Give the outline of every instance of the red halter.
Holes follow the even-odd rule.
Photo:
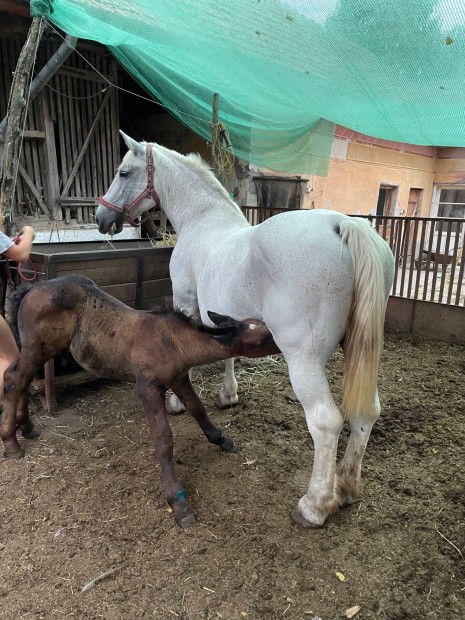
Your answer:
[[[155,208],[160,207],[160,200],[158,195],[153,186],[153,173],[154,169],[152,155],[152,144],[146,144],[146,158],[147,184],[145,190],[132,201],[129,205],[122,207],[112,204],[105,200],[103,196],[98,197],[100,202],[106,207],[118,213],[122,213],[126,221],[133,227],[137,227],[149,219],[152,212]],[[131,210],[142,202],[146,198],[151,198],[154,203],[154,207],[148,210],[143,218],[139,220],[133,220],[130,215]]]

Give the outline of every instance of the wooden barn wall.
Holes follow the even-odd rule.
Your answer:
[[[80,44],[44,89],[30,105],[26,121],[16,196],[15,214],[18,222],[32,218],[36,220],[66,220],[69,224],[93,223],[97,198],[108,188],[120,159],[118,130],[119,126],[119,111],[118,90],[108,86],[108,81],[117,83],[117,63],[105,48],[89,44]],[[2,32],[0,25],[0,120],[6,115],[12,77],[25,37],[23,33]],[[35,75],[54,53],[61,43],[61,39],[44,38],[39,47],[35,68]]]
[[[31,253],[31,260],[34,266],[34,270],[39,280],[47,280],[57,277],[78,274],[90,278],[102,289],[131,307],[146,310],[167,310],[172,308],[172,286],[169,273],[169,264],[173,248],[138,248],[136,243],[133,248],[125,251],[101,251],[95,245],[93,250],[83,251],[79,251],[79,244],[74,244],[72,254],[66,246],[61,253],[59,243],[47,247],[39,244],[35,245]],[[34,273],[29,266],[25,266],[22,273],[28,278],[34,277]]]

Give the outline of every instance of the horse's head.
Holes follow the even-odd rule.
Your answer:
[[[250,357],[260,357],[272,354],[276,354],[280,352],[274,341],[273,336],[264,322],[260,320],[252,318],[248,318],[240,321],[227,316],[208,311],[208,315],[211,320],[218,328],[218,332],[212,334],[213,338],[222,344],[232,348],[234,354]]]
[[[100,203],[96,213],[96,221],[99,231],[103,234],[113,231],[114,235],[121,232],[125,220],[134,227],[140,225],[142,214],[150,210],[154,207],[159,207],[159,199],[153,185],[153,174],[152,145],[135,141],[124,133],[120,132],[129,150],[124,157],[115,177],[106,194],[99,198]]]

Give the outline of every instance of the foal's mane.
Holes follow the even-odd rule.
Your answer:
[[[178,309],[170,311],[149,310],[148,313],[155,316],[168,317],[170,316],[181,321],[186,324],[204,333],[220,335],[226,333],[230,333],[232,329],[231,325],[221,327],[221,325],[212,327],[204,325],[199,317],[188,316]]]

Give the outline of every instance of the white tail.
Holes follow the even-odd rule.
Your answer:
[[[385,279],[393,263],[393,257],[387,244],[371,227],[368,221],[358,218],[349,218],[340,222],[340,236],[347,244],[352,257],[354,269],[354,290],[351,308],[347,324],[344,342],[345,363],[343,385],[343,402],[346,418],[351,418],[355,413],[359,415],[372,410],[377,387],[379,364],[383,344],[384,322],[387,299],[386,283]]]

